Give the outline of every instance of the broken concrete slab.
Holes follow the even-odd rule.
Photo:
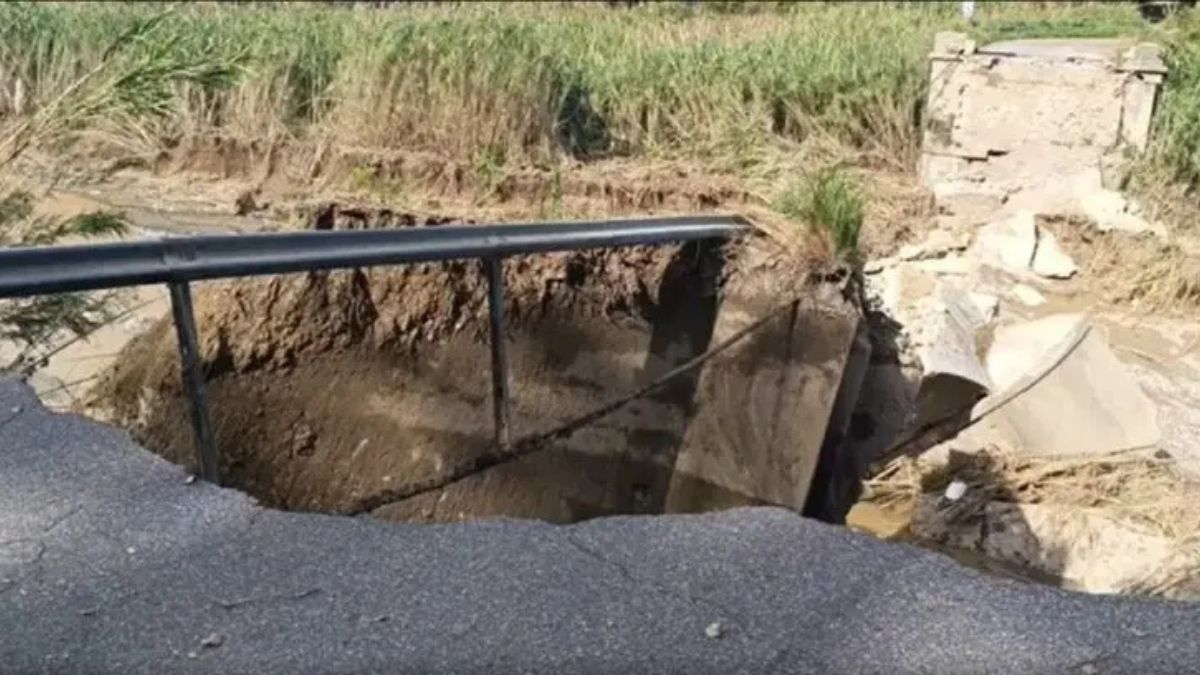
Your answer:
[[[1106,344],[1101,334],[1092,328],[1083,315],[1061,314],[997,329],[985,361],[995,392],[977,405],[975,415],[993,409],[989,426],[998,442],[1016,451],[1052,456],[1108,453],[1157,446],[1161,437],[1155,407]]]
[[[976,212],[974,205],[994,202],[984,215],[1026,209],[1048,215],[1073,215],[1080,212],[1080,198],[1110,186],[1106,180],[1147,143],[1154,103],[1165,69],[1156,46],[1148,44],[1135,45],[1126,40],[1017,40],[976,48],[965,35],[941,34],[931,52],[931,82],[920,166],[922,179],[940,207]],[[1107,218],[1115,229],[1142,228],[1142,224],[1128,218]]]
[[[993,221],[980,229],[973,246],[973,250],[982,262],[1017,272],[1026,272],[1033,262],[1038,244],[1038,234],[1033,211],[1020,211],[1012,215]]]
[[[772,313],[775,317],[736,345],[708,361],[697,384],[692,413],[668,479],[664,510],[671,513],[696,512],[746,505],[773,504],[801,511],[805,506],[844,373],[852,353],[861,315],[859,307],[831,288],[797,301],[789,312],[765,303],[758,284],[743,282],[727,289],[711,340],[715,345]]]
[[[1167,236],[1166,228],[1160,223],[1152,223],[1137,215],[1136,206],[1118,192],[1112,190],[1098,189],[1078,196],[1079,212],[1093,222],[1101,232],[1107,232],[1115,230],[1132,233],[1150,232],[1160,236]]]
[[[911,418],[901,415],[911,426],[919,426],[929,421],[941,419],[954,411],[963,409],[990,389],[991,383],[976,348],[976,335],[994,316],[995,298],[966,291],[958,283],[948,282],[917,267],[923,263],[936,261],[923,261],[891,268],[871,279],[868,285],[868,296],[875,299],[879,310],[903,327],[904,348],[900,357],[901,363],[916,370],[913,383],[902,397],[913,401]],[[892,427],[900,422],[893,420]]]
[[[1066,279],[1072,277],[1079,269],[1073,260],[1058,246],[1056,238],[1050,233],[1044,230],[1037,229],[1037,247],[1030,268],[1040,276],[1055,279]]]
[[[933,259],[943,257],[952,252],[964,251],[969,245],[971,239],[966,232],[956,232],[940,228],[930,231],[924,240],[915,244],[908,244],[902,247],[896,257],[902,261],[912,261]]]
[[[1022,210],[994,221],[980,229],[972,249],[973,255],[984,264],[1000,268],[1018,275],[1024,275],[1030,272],[1049,278],[1064,279],[1073,276],[1078,268],[1072,259],[1062,251],[1053,235],[1037,227],[1033,211]]]

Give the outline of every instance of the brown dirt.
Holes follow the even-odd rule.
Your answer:
[[[338,512],[375,493],[439,478],[492,446],[492,432],[485,279],[476,261],[301,275],[208,285],[197,293],[195,304],[215,430],[226,481],[277,507]],[[763,284],[763,270],[778,282],[763,285],[764,300],[796,292],[807,279],[758,246],[726,259],[718,250],[692,244],[514,257],[505,262],[506,324],[513,377],[513,437],[547,431],[617,398],[706,347],[715,317],[716,292],[723,280]],[[570,521],[601,514],[660,511],[674,456],[690,413],[691,390],[686,382],[637,401],[544,452],[380,509],[378,514],[401,519],[444,520],[504,514]],[[172,326],[166,320],[130,345],[92,396],[93,410],[127,428],[145,445],[180,463],[191,466],[193,453]],[[316,227],[452,227],[464,220],[328,204],[313,216]]]

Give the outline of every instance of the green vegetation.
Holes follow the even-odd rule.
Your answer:
[[[166,140],[187,133],[214,132],[237,137],[327,137],[349,145],[435,152],[469,166],[501,156],[511,162],[545,162],[564,152],[584,157],[618,154],[679,154],[725,159],[778,140],[803,141],[812,135],[828,135],[850,146],[882,150],[880,142],[911,144],[911,138],[892,138],[895,126],[908,127],[924,91],[925,57],[933,31],[953,20],[952,8],[933,5],[888,10],[872,5],[793,5],[777,11],[741,13],[689,12],[674,5],[615,11],[602,6],[460,6],[362,10],[300,4],[240,7],[184,6],[160,18],[152,39],[129,50],[139,58],[172,63],[240,65],[235,86],[218,91],[234,71],[221,68],[175,87],[186,105],[152,133]],[[157,10],[138,4],[63,5],[3,4],[0,13],[0,80],[20,79],[34,110],[92,67],[114,41]]]
[[[839,167],[825,167],[805,177],[787,190],[778,198],[775,207],[779,212],[825,234],[837,252],[843,255],[852,255],[857,251],[859,235],[863,221],[864,207],[859,183],[849,174]]]
[[[62,330],[77,336],[86,335],[110,318],[110,304],[106,295],[68,293],[48,296],[41,296],[0,303],[0,340],[11,341],[21,346],[20,352],[8,364],[0,364],[0,372],[26,372],[37,365],[38,358],[36,352]],[[70,237],[93,237],[120,234],[126,226],[121,214],[103,212],[86,214],[67,219],[39,216],[34,213],[32,196],[23,192],[13,192],[0,199],[0,246],[45,245]]]
[[[1149,159],[1150,167],[1158,170],[1166,180],[1183,183],[1193,189],[1200,187],[1200,12],[1194,11],[1180,19],[1168,35],[1167,41],[1166,60],[1169,71],[1169,82],[1164,88],[1155,122],[1153,153]]]
[[[119,63],[105,69],[103,98],[79,100],[59,127],[41,130],[44,139],[88,128],[105,140],[150,154],[196,135],[429,153],[460,164],[487,186],[496,182],[513,166],[554,164],[565,155],[584,160],[607,156],[686,157],[724,171],[751,172],[772,152],[812,143],[834,146],[866,161],[911,168],[928,72],[926,56],[935,31],[970,30],[980,41],[1035,36],[1106,36],[1151,33],[1166,44],[1173,73],[1164,104],[1154,162],[1182,181],[1200,182],[1200,46],[1195,19],[1174,19],[1153,29],[1140,20],[1133,3],[980,3],[975,27],[962,26],[956,3],[712,3],[696,9],[680,3],[654,3],[635,9],[613,9],[597,4],[405,6],[371,9],[312,3],[160,6],[137,3],[0,3],[0,128],[52,108],[63,91],[108,60],[119,45]]]

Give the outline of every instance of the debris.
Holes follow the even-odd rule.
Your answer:
[[[949,501],[953,502],[959,500],[966,494],[968,486],[965,482],[955,479],[947,487],[944,493],[944,498]]]
[[[126,548],[126,553],[129,555],[133,555],[137,553],[136,548],[131,546]]]
[[[975,244],[975,249],[982,262],[1014,271],[1022,272],[1029,269],[1034,260],[1038,245],[1036,222],[1032,211],[1023,210],[1011,215],[991,222],[979,229]]]
[[[939,275],[965,276],[970,274],[977,269],[977,264],[961,256],[947,256],[947,257],[916,261],[915,265],[919,270]]]
[[[1050,233],[1039,228],[1037,248],[1031,266],[1032,270],[1040,276],[1057,279],[1066,279],[1074,275],[1078,270],[1076,263],[1058,246],[1056,238]]]
[[[256,190],[247,190],[240,193],[234,201],[232,211],[235,216],[245,216],[256,211],[265,209],[268,205],[258,205],[255,195]]]
[[[1114,190],[1098,189],[1079,196],[1080,211],[1104,233],[1115,230],[1133,233],[1150,232],[1159,236],[1166,236],[1167,232],[1162,224],[1149,222],[1137,215],[1138,207]]]
[[[317,435],[308,424],[302,422],[295,426],[292,443],[292,457],[303,457],[310,456],[315,450]]]
[[[718,622],[712,622],[705,629],[705,635],[711,639],[718,639],[722,637],[723,631],[721,624]]]
[[[219,633],[212,633],[201,640],[200,645],[202,648],[211,649],[217,648],[223,645],[225,637]]]
[[[185,477],[184,483],[187,485],[190,485],[196,482],[196,477],[194,474],[190,474]]]
[[[904,245],[897,254],[897,258],[902,261],[912,261],[933,259],[942,257],[951,252],[965,250],[969,244],[969,237],[964,233],[957,233],[944,229],[939,228],[931,231],[921,243]]]
[[[984,322],[989,322],[994,319],[997,314],[999,307],[999,298],[994,295],[971,291],[968,295],[978,311]]]
[[[1011,290],[1013,296],[1024,305],[1032,307],[1040,306],[1046,302],[1045,298],[1037,289],[1025,284],[1015,284]]]
[[[981,227],[975,243],[975,255],[986,264],[1020,274],[1032,271],[1041,276],[1059,279],[1069,278],[1075,274],[1078,268],[1072,259],[1061,250],[1052,234],[1037,227],[1033,210],[1021,210]]]
[[[987,372],[997,392],[989,398],[1002,398],[1012,389],[1027,386],[1030,374],[1046,374],[996,414],[992,426],[1002,444],[1026,452],[1055,455],[1101,454],[1156,445],[1160,439],[1156,409],[1097,332],[1092,330],[1081,315],[1061,314],[998,329],[986,359]],[[986,398],[978,407],[990,405]]]

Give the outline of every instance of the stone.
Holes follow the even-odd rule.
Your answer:
[[[219,633],[212,633],[201,640],[200,645],[203,648],[210,649],[214,649],[223,645],[225,640],[224,636]]]
[[[1158,446],[1161,438],[1156,409],[1106,343],[1099,331],[1092,328],[1081,314],[1056,314],[1038,320],[997,328],[985,360],[987,374],[994,387],[991,395],[976,406],[975,415],[994,409],[988,428],[996,433],[998,442],[1016,451],[1046,456],[1101,455],[1125,450]]]
[[[1030,268],[1038,247],[1038,236],[1034,213],[1027,210],[1023,210],[989,223],[980,229],[973,248],[980,260],[986,264],[1014,271],[1022,272]]]
[[[1111,190],[1099,189],[1078,196],[1079,209],[1082,214],[1094,223],[1101,232],[1118,231],[1134,233],[1150,232],[1160,236],[1166,236],[1165,227],[1158,223],[1151,223],[1137,215],[1138,208],[1118,192]]]
[[[1036,307],[1045,303],[1046,299],[1037,289],[1025,284],[1016,284],[1011,288],[1011,293],[1018,301],[1027,306],[1032,307]]]
[[[1037,246],[1030,268],[1037,274],[1044,277],[1056,279],[1068,279],[1078,271],[1078,267],[1071,257],[1061,250],[1053,234],[1039,229],[1037,233]]]
[[[985,323],[992,321],[997,315],[999,307],[999,298],[991,294],[976,292],[973,291],[968,293],[969,297]]]
[[[1020,210],[992,222],[980,228],[974,247],[975,256],[985,264],[1019,274],[1031,271],[1043,277],[1062,279],[1072,277],[1078,268],[1072,259],[1062,251],[1053,235],[1037,227],[1033,210]]]

